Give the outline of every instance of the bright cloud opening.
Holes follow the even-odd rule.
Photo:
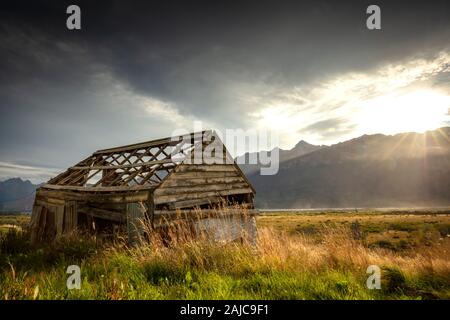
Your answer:
[[[393,65],[388,65],[368,73],[349,73],[308,86],[301,86],[279,91],[269,99],[260,99],[263,108],[251,114],[260,128],[269,128],[279,133],[282,148],[291,148],[298,140],[303,139],[318,144],[331,144],[365,134],[379,133],[390,134],[411,131],[421,132],[448,125],[450,121],[450,91],[442,82],[439,90],[434,85],[435,77],[450,73],[450,53],[444,52],[432,59],[412,59]]]
[[[361,112],[353,119],[358,125],[358,131],[369,133],[375,133],[382,132],[388,134],[413,131],[418,132],[422,132],[442,127],[449,118],[448,113],[450,106],[450,96],[431,90],[421,90],[419,91],[409,92],[403,95],[393,95],[383,96],[367,101],[361,108]]]

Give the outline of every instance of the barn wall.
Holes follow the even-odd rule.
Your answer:
[[[171,173],[154,192],[154,201],[155,205],[166,206],[170,209],[179,208],[184,208],[219,202],[221,197],[237,195],[243,195],[243,202],[248,203],[252,203],[252,199],[253,191],[248,183],[235,166],[234,164],[230,164],[220,165],[216,164],[208,165],[191,165],[183,164],[175,168]]]
[[[64,215],[66,202],[60,200],[57,202],[52,199],[50,200],[52,201],[35,203],[32,214],[30,225],[32,242],[37,242],[43,240],[48,240],[50,241],[62,235],[65,231]]]
[[[32,242],[51,241],[63,235],[79,229],[94,231],[94,221],[98,228],[104,227],[112,229],[114,225],[122,224],[126,225],[128,221],[127,217],[128,209],[127,204],[136,203],[135,201],[139,201],[146,202],[149,197],[149,191],[142,191],[123,194],[113,193],[106,193],[101,195],[85,194],[80,192],[53,190],[42,188],[37,190],[30,225]]]
[[[163,181],[159,187],[152,191],[114,192],[91,193],[79,191],[59,190],[44,188],[38,189],[32,216],[32,237],[34,241],[52,240],[61,235],[79,228],[89,227],[93,224],[94,220],[111,225],[123,225],[128,227],[129,240],[132,244],[142,235],[142,231],[136,222],[142,218],[142,210],[137,206],[144,204],[147,209],[147,215],[154,226],[160,225],[178,215],[178,209],[188,210],[200,205],[203,209],[212,204],[219,203],[224,197],[242,204],[246,204],[249,209],[253,209],[253,190],[238,168],[233,164],[191,165],[183,164],[176,167]],[[224,223],[222,232],[228,233],[226,238],[234,238],[244,230],[252,230],[251,221],[239,222],[240,216]],[[218,220],[209,216],[204,222],[198,222],[198,228],[215,228],[225,220]],[[214,237],[222,237],[217,233]]]

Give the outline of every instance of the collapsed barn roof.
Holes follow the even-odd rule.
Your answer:
[[[214,143],[223,147],[223,156],[215,155],[214,159],[215,163],[235,163],[216,134],[209,130],[200,132],[154,140],[140,143],[106,149],[96,151],[90,156],[48,181],[43,187],[49,189],[93,192],[112,191],[150,190],[156,188],[176,166],[194,160],[196,151],[203,152],[208,145]]]

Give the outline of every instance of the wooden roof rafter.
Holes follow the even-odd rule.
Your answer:
[[[192,159],[195,151],[201,146],[202,151],[211,141],[212,131],[204,131],[186,135],[161,139],[124,146],[100,150],[96,151],[89,157],[81,161],[49,181],[44,187],[52,186],[56,188],[91,191],[124,189],[129,188],[153,188],[164,180],[176,166],[188,159]]]

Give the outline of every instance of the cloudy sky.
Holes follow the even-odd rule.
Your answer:
[[[78,1],[20,1],[2,2],[0,10],[0,179],[18,175],[36,182],[45,180],[56,171],[71,165],[98,149],[168,136],[177,129],[193,130],[195,121],[201,121],[204,128],[225,129],[270,129],[277,133],[281,148],[291,148],[301,139],[317,144],[331,144],[365,134],[428,130],[450,124],[450,5],[448,1],[354,1],[300,1],[165,1],[158,1]],[[81,7],[81,30],[66,29],[66,7],[74,3]],[[381,7],[381,30],[368,30],[366,8],[373,2]]]

